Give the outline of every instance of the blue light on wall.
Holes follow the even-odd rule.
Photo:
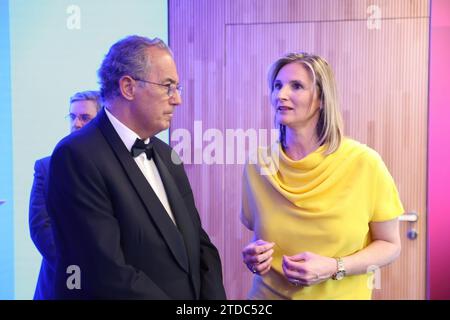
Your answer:
[[[29,236],[28,217],[29,196],[33,179],[34,161],[50,154],[57,142],[69,132],[69,124],[65,119],[69,106],[69,97],[78,91],[98,89],[97,71],[104,56],[113,43],[130,34],[161,38],[167,42],[168,35],[167,0],[131,0],[124,2],[114,2],[106,0],[42,0],[38,1],[20,0],[9,1],[0,0],[0,39],[1,43],[0,60],[1,71],[0,80],[0,199],[7,198],[7,204],[0,206],[0,298],[17,299],[32,299],[41,259]]]
[[[9,26],[9,14],[8,1],[1,0],[0,3],[0,201],[5,200],[5,204],[0,204],[0,299],[14,299],[14,245],[13,241],[14,237],[13,232],[14,228],[13,221],[13,203],[12,180],[13,165],[12,156],[12,135],[11,124],[12,120],[11,103],[10,66],[10,49]]]

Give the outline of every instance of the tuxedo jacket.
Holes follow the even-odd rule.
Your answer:
[[[95,119],[86,126],[63,139],[54,150],[50,164],[47,200],[48,210],[53,223],[57,257],[55,283],[55,299],[225,299],[220,258],[217,250],[202,227],[189,182],[182,164],[171,159],[179,159],[169,146],[155,137],[151,138],[154,145],[154,160],[162,180],[176,223],[173,222],[110,122],[104,110],[101,110]]]
[[[31,239],[42,256],[42,261],[35,292],[34,299],[51,299],[53,296],[53,287],[55,268],[55,247],[51,223],[46,207],[45,196],[45,187],[48,175],[50,157],[46,157],[36,161],[34,168],[34,178],[32,188],[30,195],[29,214],[29,223]]]

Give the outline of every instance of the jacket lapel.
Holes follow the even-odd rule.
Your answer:
[[[159,230],[161,234],[179,265],[187,272],[189,271],[189,264],[182,236],[177,228],[171,220],[156,194],[150,186],[129,152],[126,148],[119,136],[110,122],[104,110],[101,110],[94,120],[112,149],[126,174],[128,175],[131,185],[139,196],[146,208],[150,217]]]
[[[194,270],[199,270],[199,245],[200,241],[198,232],[196,232],[192,220],[191,214],[186,206],[175,180],[159,154],[157,149],[154,148],[154,159],[163,183],[173,213],[177,222],[177,225],[183,237],[189,259],[190,270],[192,275]],[[200,289],[198,285],[199,281],[193,281],[196,293],[199,294]]]

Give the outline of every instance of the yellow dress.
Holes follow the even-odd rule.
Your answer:
[[[283,275],[282,266],[282,256],[297,254],[306,251],[329,257],[344,257],[355,253],[368,246],[370,240],[369,223],[392,220],[404,212],[394,181],[378,153],[367,146],[353,140],[345,138],[336,152],[327,156],[322,155],[326,147],[322,146],[299,161],[294,161],[287,157],[278,143],[267,149],[260,149],[254,163],[249,162],[245,167],[243,178],[243,194],[241,219],[244,225],[254,231],[256,239],[262,239],[275,244],[271,271],[262,277],[255,274],[249,299],[371,299],[371,274],[348,276],[339,281],[331,279],[310,287],[298,288],[289,283]],[[267,171],[267,168],[274,168],[274,164],[279,170]]]

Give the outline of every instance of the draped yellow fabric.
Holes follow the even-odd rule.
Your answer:
[[[284,278],[281,265],[283,255],[292,255],[307,251],[330,257],[342,257],[354,254],[367,246],[370,242],[369,223],[392,220],[404,212],[394,181],[378,153],[367,146],[353,140],[345,138],[336,152],[326,156],[322,154],[326,146],[322,146],[299,161],[289,159],[278,143],[269,148],[259,150],[256,163],[249,162],[245,167],[243,178],[243,191],[241,220],[249,229],[254,231],[256,239],[261,239],[275,243],[272,268],[269,273],[263,276],[255,276],[249,298],[254,299],[371,299],[372,274],[349,276],[340,281],[328,280],[314,286],[302,288],[295,287]]]

